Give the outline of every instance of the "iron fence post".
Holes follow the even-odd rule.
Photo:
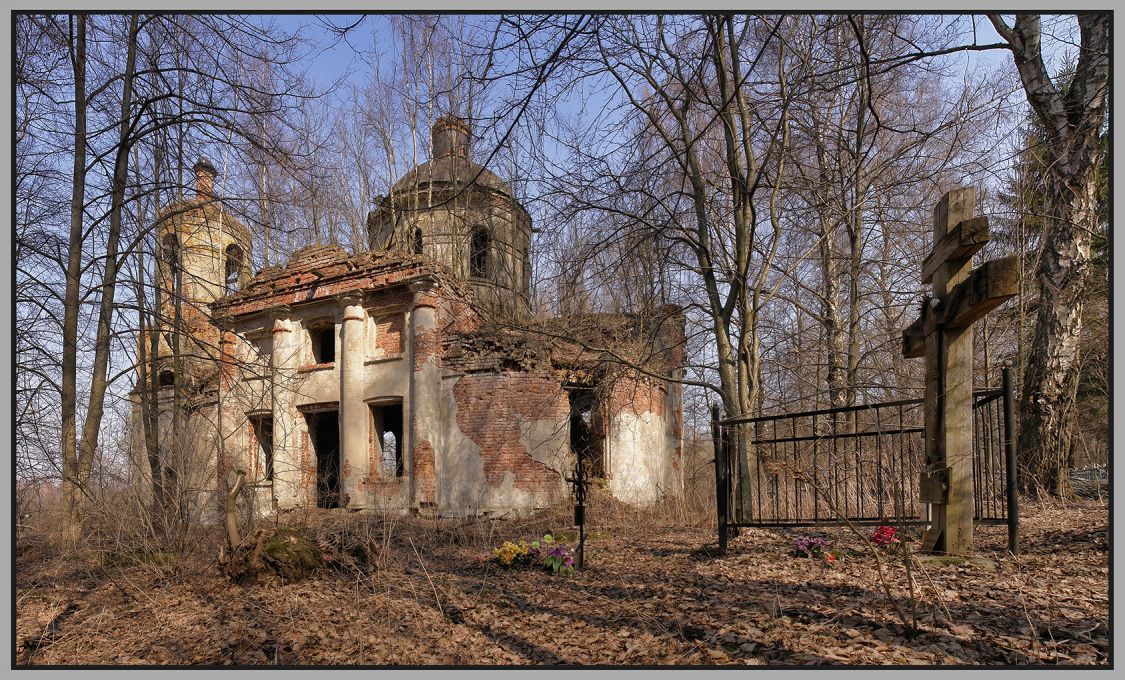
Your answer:
[[[1015,397],[1011,366],[1005,365],[1002,370],[1002,379],[1004,410],[1004,424],[1005,456],[1007,483],[1006,487],[1007,503],[1008,549],[1013,556],[1018,554],[1019,515],[1018,504],[1017,454],[1014,433],[1014,409]]]
[[[725,554],[727,539],[727,502],[728,494],[726,478],[727,467],[725,457],[726,450],[723,440],[723,429],[719,422],[720,411],[718,405],[712,405],[711,412],[711,421],[714,452],[718,541],[720,554]]]

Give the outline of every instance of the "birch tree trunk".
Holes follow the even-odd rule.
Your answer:
[[[993,25],[1010,47],[1031,108],[1044,128],[1050,160],[1046,192],[1047,212],[1036,279],[1039,288],[1035,329],[1024,378],[1019,442],[1023,465],[1021,485],[1025,492],[1064,496],[1069,494],[1069,465],[1080,364],[1079,359],[1083,309],[1091,268],[1091,236],[1097,225],[1097,168],[1100,152],[1099,137],[1105,114],[1109,67],[1109,14],[1084,14],[1078,16],[1081,40],[1077,65],[1070,86],[1060,88],[1049,75],[1041,53],[1041,24],[1039,15],[1018,15],[1012,28],[998,15],[989,15]]]

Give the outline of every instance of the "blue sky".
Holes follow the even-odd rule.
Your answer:
[[[384,56],[393,51],[394,42],[389,26],[389,15],[352,15],[336,14],[316,16],[311,15],[276,15],[269,18],[284,29],[298,32],[308,43],[306,47],[306,71],[313,80],[323,87],[341,78],[357,83],[363,80],[370,68],[364,59],[370,57],[373,40],[377,41]],[[1044,49],[1046,60],[1053,71],[1063,63],[1065,55],[1074,53],[1076,40],[1076,23],[1073,16],[1054,18],[1044,17]],[[958,57],[967,74],[999,68],[1008,68],[1015,74],[1010,54],[1003,49],[984,52],[968,52]],[[1000,38],[986,17],[977,15],[973,20],[977,43],[999,43]],[[346,27],[358,23],[344,38],[333,35],[328,26]],[[964,28],[967,35],[973,30],[965,22]],[[1007,17],[1008,23],[1012,24],[1012,17]]]

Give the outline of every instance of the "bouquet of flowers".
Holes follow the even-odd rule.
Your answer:
[[[899,542],[896,532],[894,527],[884,525],[876,528],[872,535],[872,542],[881,547],[885,547]]]
[[[527,543],[521,540],[517,543],[509,541],[505,541],[500,548],[496,548],[492,552],[493,559],[506,568],[510,568],[517,565],[529,562],[529,547]]]
[[[819,556],[828,547],[828,542],[825,538],[813,536],[802,535],[794,538],[794,555],[800,557],[812,557]]]

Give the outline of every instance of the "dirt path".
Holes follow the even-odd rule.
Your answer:
[[[40,549],[23,551],[17,561],[17,664],[289,665],[320,664],[646,664],[1107,664],[1109,588],[1106,505],[1081,501],[1067,506],[1033,506],[1023,527],[1024,551],[1018,559],[1005,555],[1003,526],[978,531],[978,554],[992,562],[929,567],[915,574],[917,634],[905,628],[881,590],[874,558],[842,530],[824,533],[844,555],[835,567],[819,560],[790,557],[793,534],[752,529],[733,540],[727,557],[714,558],[704,548],[714,537],[705,530],[672,527],[639,529],[607,528],[590,544],[587,569],[567,578],[529,570],[505,571],[480,559],[487,540],[436,532],[425,522],[402,522],[375,566],[355,572],[326,571],[316,579],[292,584],[260,583],[243,587],[228,584],[201,555],[172,565],[107,566],[92,560],[61,560]],[[903,563],[888,558],[887,581],[904,611],[911,611]],[[500,522],[492,531],[515,528]]]

